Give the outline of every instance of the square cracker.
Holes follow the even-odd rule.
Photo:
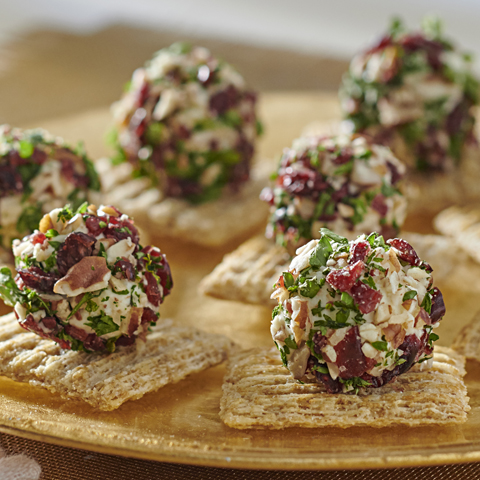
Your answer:
[[[202,280],[199,288],[201,293],[217,298],[267,306],[276,304],[270,297],[273,285],[281,274],[289,269],[290,257],[286,249],[259,235],[247,241],[231,253],[226,255],[218,266]],[[468,263],[466,254],[459,253],[452,238],[436,235],[425,235],[408,232],[404,232],[399,235],[411,243],[421,258],[433,265],[435,281],[440,281],[448,278],[450,282],[453,276],[464,282],[466,277],[473,280],[469,283],[472,287],[477,284],[474,280],[480,277],[480,266],[473,267]]]
[[[235,194],[227,192],[217,200],[197,205],[193,205],[184,200],[175,198],[163,198],[159,190],[150,186],[150,180],[143,178],[132,179],[132,164],[124,163],[112,168],[108,159],[100,159],[97,164],[104,190],[103,202],[117,206],[120,210],[134,217],[138,225],[157,234],[174,238],[182,238],[202,246],[213,247],[225,244],[254,230],[266,221],[269,208],[267,204],[259,199],[260,192],[268,183],[269,175],[275,168],[267,162],[258,163],[252,169],[250,180]]]
[[[116,409],[126,401],[137,399],[170,383],[176,383],[191,374],[204,370],[225,360],[233,343],[224,336],[203,332],[194,328],[174,325],[171,321],[166,321],[152,329],[145,343],[141,341],[130,347],[125,347],[111,354],[86,353],[63,350],[53,341],[44,339],[19,327],[13,313],[0,317],[0,374],[14,380],[45,388],[65,399],[80,399],[101,410],[108,411]]]
[[[277,349],[242,351],[230,359],[227,374],[224,381],[220,416],[228,426],[240,429],[257,428],[280,429],[288,427],[337,427],[344,428],[356,426],[384,427],[394,425],[420,426],[431,425],[451,425],[465,422],[469,409],[467,391],[462,378],[465,374],[465,358],[449,348],[435,347],[433,367],[422,370],[418,364],[409,372],[398,377],[397,381],[376,389],[366,389],[357,395],[347,394],[328,394],[321,384],[298,384],[282,366]]]
[[[480,312],[477,313],[471,322],[464,326],[455,338],[452,344],[452,348],[469,359],[480,362]]]

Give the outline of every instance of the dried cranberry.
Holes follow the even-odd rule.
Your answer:
[[[351,294],[361,313],[367,314],[375,310],[376,307],[382,298],[382,294],[378,291],[361,282],[357,282],[351,289]]]
[[[395,248],[398,252],[398,257],[402,260],[413,266],[420,266],[422,263],[420,259],[415,251],[411,245],[406,241],[402,239],[398,238],[394,238],[387,241],[388,244]]]
[[[53,288],[59,277],[52,273],[48,273],[37,267],[33,266],[26,269],[18,269],[18,275],[21,279],[26,287],[32,290],[44,293],[53,293]]]
[[[311,355],[308,362],[308,369],[315,374],[316,379],[319,384],[323,384],[326,388],[327,392],[332,394],[342,392],[342,386],[341,382],[337,379],[336,381],[332,379],[329,373],[322,373],[314,369],[314,367],[319,365],[319,364],[316,358]]]
[[[392,225],[386,224],[381,226],[380,234],[381,234],[383,238],[387,240],[395,237],[398,233],[398,228],[396,228]]]
[[[403,38],[400,43],[401,43],[406,52],[412,52],[422,50],[426,52],[428,62],[433,70],[437,71],[442,68],[441,54],[443,50],[443,45],[439,42],[427,39],[419,34],[411,34],[413,35],[408,35]]]
[[[379,213],[381,217],[385,217],[388,211],[388,207],[385,201],[385,197],[381,194],[379,192],[373,199],[371,205],[372,209],[373,209]]]
[[[404,177],[401,175],[396,166],[390,162],[387,161],[387,167],[389,168],[391,175],[391,183],[392,185],[396,185],[400,179]]]
[[[90,234],[91,234],[96,237],[97,237],[101,234],[102,234],[106,227],[106,222],[100,217],[94,215],[90,215],[86,217],[85,223],[87,228]],[[100,227],[100,222],[101,222],[105,223],[105,226]]]
[[[40,244],[44,244],[42,243],[46,240],[46,236],[41,232],[35,232],[30,238],[30,240],[33,245]]]
[[[114,266],[116,270],[117,271],[122,272],[124,277],[125,278],[132,281],[135,280],[136,276],[135,269],[133,265],[128,261],[123,259],[118,261],[117,261]]]
[[[444,304],[443,296],[440,290],[436,287],[434,287],[432,297],[432,304],[430,316],[432,323],[435,323],[441,319],[445,315],[446,311],[445,302]]]
[[[348,261],[349,264],[353,264],[360,260],[364,261],[371,248],[369,243],[365,241],[361,241],[354,243],[350,253],[350,257]]]
[[[126,337],[128,336],[122,336],[115,342],[116,346],[129,346],[135,343],[136,339],[136,336]]]
[[[141,324],[150,323],[156,323],[158,319],[158,318],[155,312],[151,309],[147,307],[145,308],[144,308],[141,320]]]
[[[23,192],[23,185],[22,178],[20,174],[14,167],[9,165],[0,166],[0,198],[10,195]]]
[[[340,291],[345,292],[350,291],[350,290],[361,275],[362,275],[364,267],[364,262],[360,260],[355,263],[347,266],[341,269],[331,271],[327,276],[326,280],[331,286]]]
[[[88,334],[85,330],[69,324],[65,326],[65,332],[73,338],[82,341],[82,342],[86,340],[88,336]]]
[[[469,106],[467,101],[463,101],[456,106],[450,113],[447,118],[445,123],[445,127],[449,135],[453,135],[461,131],[462,125],[467,118],[469,118]]]
[[[239,98],[239,94],[235,87],[229,85],[226,89],[216,93],[210,99],[209,106],[211,111],[219,115],[226,113],[230,109],[236,106]]]
[[[145,288],[146,294],[149,302],[155,306],[159,306],[162,300],[160,292],[158,286],[157,282],[154,276],[151,272],[145,272],[145,279],[147,280],[147,284]]]
[[[92,334],[88,334],[86,339],[85,339],[83,343],[85,348],[88,350],[95,351],[101,351],[105,349],[104,341],[95,334],[93,332]]]
[[[43,338],[50,339],[58,343],[62,349],[70,349],[70,342],[66,341],[55,336],[55,332],[47,333],[43,331],[43,330],[37,323],[31,314],[29,314],[24,321],[20,322],[20,326],[27,330],[31,331]]]
[[[53,317],[46,317],[42,319],[42,322],[45,327],[51,330],[52,330],[56,329],[57,325],[56,319]]]
[[[106,238],[114,238],[117,242],[130,237],[135,244],[138,244],[139,240],[139,234],[137,229],[130,220],[121,221],[114,217],[110,217],[110,222],[103,232]]]
[[[360,376],[373,367],[375,363],[374,359],[367,358],[364,354],[361,347],[362,343],[358,327],[355,325],[348,329],[343,339],[338,344],[333,347],[336,353],[336,360],[334,362],[339,369],[339,376],[344,379]]]
[[[57,255],[57,264],[59,272],[62,276],[66,274],[70,268],[86,256],[91,256],[96,242],[95,238],[84,233],[78,232],[74,232],[67,236],[64,243],[59,249]]]
[[[341,152],[335,153],[335,156],[332,161],[335,165],[341,165],[346,163],[352,159],[353,155],[353,151],[351,147],[344,147],[344,148],[339,151]],[[333,152],[332,153],[336,152],[336,147],[333,147]]]
[[[144,82],[138,91],[137,104],[136,106],[139,107],[143,106],[147,99],[148,99],[149,93],[149,84],[146,82]]]

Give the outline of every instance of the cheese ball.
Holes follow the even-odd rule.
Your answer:
[[[420,259],[411,245],[401,238],[395,238],[385,242],[382,236],[376,233],[361,236],[352,242],[323,228],[320,239],[312,241],[299,249],[289,268],[279,279],[272,297],[279,302],[272,315],[271,334],[285,365],[295,379],[323,384],[329,393],[357,391],[361,388],[376,388],[394,380],[397,376],[406,372],[415,364],[431,360],[434,342],[439,337],[433,332],[446,312],[442,294],[433,284],[431,267]]]
[[[13,245],[17,274],[14,281],[8,269],[1,269],[0,294],[7,305],[13,306],[20,325],[24,328],[58,343],[62,348],[88,352],[113,352],[117,347],[132,345],[138,338],[145,340],[149,326],[155,324],[159,316],[159,308],[165,296],[169,294],[173,284],[168,262],[158,248],[150,246],[142,247],[139,243],[138,232],[130,218],[111,206],[87,206],[86,202],[75,213],[68,207],[55,209],[43,217],[38,230],[21,240],[15,240]]]
[[[356,238],[359,234],[379,230],[387,238],[395,237],[406,217],[406,200],[399,189],[399,182],[405,172],[405,167],[392,153],[389,148],[374,144],[368,136],[354,134],[329,137],[315,136],[302,137],[294,141],[292,148],[285,150],[281,159],[273,188],[267,188],[262,191],[261,199],[270,203],[271,215],[266,232],[267,237],[286,247],[292,255],[297,247],[318,236],[319,228],[325,227],[351,239]]]
[[[374,136],[376,141],[390,146],[396,155],[411,168],[418,171],[449,171],[459,163],[466,147],[477,147],[474,135],[475,120],[472,107],[479,102],[479,82],[471,73],[471,56],[457,50],[442,34],[438,21],[427,19],[421,32],[407,32],[399,21],[395,21],[390,29],[378,43],[366,51],[357,55],[352,61],[348,72],[344,77],[340,91],[341,107],[351,130],[357,132],[366,132]]]
[[[0,128],[0,258],[5,258],[11,247],[11,239],[21,237],[32,232],[38,225],[43,215],[54,208],[69,203],[75,209],[85,201],[90,191],[98,191],[100,187],[99,179],[92,162],[80,148],[72,148],[61,139],[39,129],[23,131],[3,124]]]
[[[113,163],[132,162],[135,168],[135,176],[149,177],[165,197],[176,197],[186,199],[194,204],[218,198],[225,189],[235,192],[248,180],[257,137],[261,130],[261,124],[257,121],[255,108],[256,94],[247,88],[244,80],[231,65],[216,58],[207,49],[183,44],[174,44],[159,51],[144,67],[136,70],[128,87],[121,100],[112,105],[115,126],[111,140],[117,151]]]

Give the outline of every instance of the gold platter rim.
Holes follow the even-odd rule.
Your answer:
[[[205,467],[259,470],[293,471],[308,470],[330,471],[335,470],[359,470],[424,467],[466,463],[480,461],[480,445],[472,451],[470,446],[463,445],[470,450],[462,452],[448,452],[442,453],[436,452],[425,454],[404,453],[375,456],[364,456],[360,453],[355,453],[349,457],[315,457],[309,456],[301,457],[297,456],[287,457],[282,456],[272,457],[272,451],[268,457],[260,454],[252,460],[252,451],[240,454],[227,450],[223,451],[201,452],[197,449],[181,447],[172,449],[164,446],[156,450],[142,450],[138,448],[111,446],[101,442],[84,442],[65,437],[50,435],[32,430],[26,430],[5,425],[0,425],[0,432],[31,440],[44,442],[49,444],[78,449],[99,453],[143,460]],[[456,448],[461,450],[462,446],[458,444]]]

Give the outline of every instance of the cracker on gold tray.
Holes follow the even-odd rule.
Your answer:
[[[176,198],[163,198],[158,189],[150,187],[150,181],[145,178],[132,179],[132,164],[125,163],[112,167],[109,159],[100,159],[97,164],[105,192],[104,203],[116,205],[119,209],[134,217],[137,224],[155,233],[173,238],[182,238],[194,243],[209,247],[220,246],[240,236],[244,236],[266,221],[268,214],[268,205],[259,199],[260,191],[267,185],[269,176],[273,168],[268,162],[259,163],[252,169],[251,178],[236,194],[225,194],[216,200],[197,205],[193,205],[184,200]]]
[[[135,345],[123,348],[112,354],[104,354],[86,353],[62,350],[57,344],[22,329],[18,324],[13,313],[0,317],[0,374],[14,380],[42,387],[67,399],[80,399],[101,410],[110,411],[119,408],[125,401],[137,399],[168,384],[177,382],[189,375],[204,370],[225,360],[233,343],[224,336],[203,332],[194,328],[174,325],[172,321],[165,321],[152,328],[146,342],[137,341]]]
[[[217,298],[261,305],[272,305],[277,304],[270,297],[273,285],[281,273],[289,269],[290,257],[285,249],[261,235],[249,240],[223,258],[222,262],[208,275],[203,279],[200,285],[200,290],[203,294]],[[466,260],[467,256],[458,252],[452,239],[438,235],[426,235],[408,232],[402,232],[399,237],[406,239],[415,249],[421,258],[425,258],[433,267],[435,280],[441,281],[454,275],[463,281],[468,278],[473,280],[480,277],[480,268],[470,266]]]
[[[480,263],[480,207],[476,206],[467,206],[461,207],[455,206],[447,209],[438,214],[434,220],[435,228],[441,233],[454,239],[457,245],[474,259]]]
[[[356,426],[384,427],[394,425],[418,426],[433,425],[452,425],[465,422],[469,409],[467,392],[463,379],[465,358],[451,349],[442,347],[435,347],[433,366],[429,369],[416,365],[409,372],[398,377],[397,381],[375,389],[365,389],[357,395],[347,394],[328,394],[320,384],[298,384],[282,366],[277,349],[258,349],[240,352],[230,359],[227,374],[224,381],[220,416],[228,426],[240,429],[256,428],[279,429],[290,427],[335,427],[344,428]]]
[[[477,313],[471,322],[464,326],[455,338],[451,347],[468,359],[475,360],[480,362],[480,312]]]

